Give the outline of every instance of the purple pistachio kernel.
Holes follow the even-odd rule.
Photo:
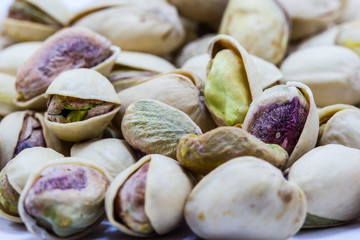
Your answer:
[[[278,144],[287,151],[289,155],[290,155],[296,145],[299,138],[303,130],[308,114],[308,107],[301,105],[298,97],[294,97],[292,100],[284,104],[273,103],[260,107],[256,114],[249,130],[250,133],[266,143],[271,144]]]

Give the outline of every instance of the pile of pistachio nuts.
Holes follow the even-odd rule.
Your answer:
[[[170,238],[173,231],[186,224],[197,237],[204,239],[289,239],[303,228],[331,227],[349,223],[360,218],[360,23],[360,0],[94,0],[76,12],[70,11],[61,0],[14,0],[0,26],[0,171],[0,217],[10,221],[24,224],[29,232],[43,239],[87,239],[101,222],[106,221],[125,236],[157,238],[163,235]]]

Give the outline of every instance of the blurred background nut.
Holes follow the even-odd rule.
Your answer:
[[[283,58],[286,52],[288,44],[290,32],[290,23],[284,11],[276,1],[272,0],[230,0],[222,19],[219,31],[220,34],[226,34],[233,37],[250,53],[275,64],[279,64]]]
[[[0,118],[1,118],[14,111],[18,110],[18,107],[14,104],[15,100],[17,97],[17,93],[15,87],[15,83],[16,79],[15,76],[3,73],[0,72]]]
[[[290,169],[288,177],[289,181],[295,183],[304,191],[307,201],[308,208],[307,210],[308,214],[303,227],[323,227],[339,225],[359,218],[360,214],[360,204],[357,200],[360,193],[360,186],[357,184],[360,180],[360,150],[335,144],[329,144],[329,145],[318,147],[312,150],[299,159]]]
[[[287,239],[296,233],[301,227],[305,219],[306,213],[306,200],[303,191],[295,184],[286,180],[279,169],[260,159],[250,156],[235,158],[225,163],[214,170],[204,177],[194,188],[188,198],[185,208],[185,219],[190,228],[200,237],[206,239]]]

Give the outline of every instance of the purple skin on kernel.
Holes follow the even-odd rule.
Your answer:
[[[304,127],[308,113],[308,109],[300,104],[299,98],[295,97],[290,101],[284,104],[279,104],[273,103],[260,107],[255,115],[253,122],[251,123],[249,132],[264,142],[270,144],[278,144],[287,151],[289,155],[290,155],[296,145]]]

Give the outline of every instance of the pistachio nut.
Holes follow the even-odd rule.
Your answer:
[[[16,76],[17,71],[24,62],[28,59],[42,46],[42,42],[26,42],[22,43],[18,43],[10,46],[0,51],[0,72],[1,72]]]
[[[345,23],[339,26],[339,31],[336,37],[335,42],[336,45],[340,45],[348,48],[352,50],[360,56],[360,20],[356,20],[358,21],[354,21],[346,23]]]
[[[103,76],[94,70],[81,68],[68,71],[62,73],[51,83],[44,95],[49,99],[47,112],[45,114],[45,123],[52,132],[62,140],[74,142],[97,137],[101,134],[120,108],[120,101],[111,83]]]
[[[44,109],[46,101],[43,95],[48,87],[55,78],[64,71],[79,68],[91,68],[100,72],[105,75],[109,73],[117,56],[120,51],[118,47],[112,46],[109,40],[85,28],[74,27],[72,28],[67,28],[58,32],[45,41],[43,45],[20,67],[17,75],[16,88],[19,95],[17,102],[18,105],[25,108],[39,108]]]
[[[309,86],[313,93],[316,104],[319,107],[341,103],[346,104],[356,104],[360,102],[360,84],[359,79],[360,60],[359,56],[352,51],[344,47],[338,46],[324,46],[322,47],[316,47],[300,50],[290,55],[282,64],[280,68],[283,74],[283,82],[296,81],[301,82]]]
[[[310,150],[315,147],[319,129],[319,123],[318,112],[310,89],[304,84],[296,82],[289,82],[285,85],[278,85],[265,90],[261,96],[253,101],[244,121],[243,129],[268,144],[278,144],[288,152],[289,156],[289,160],[287,163],[286,168],[290,167],[297,159]]]
[[[115,64],[109,77],[109,79],[115,87],[116,92],[118,92],[132,86],[140,83],[151,77],[160,73],[169,72],[176,69],[171,63],[166,60],[155,55],[144,53],[138,52],[122,51],[116,60]]]
[[[360,193],[360,189],[356,183],[360,180],[360,163],[359,158],[360,154],[360,150],[335,144],[329,144],[329,145],[317,147],[306,154],[297,161],[290,169],[288,177],[289,181],[298,184],[300,188],[304,191],[308,205],[308,215],[303,227],[323,227],[339,225],[359,218],[360,214],[360,205],[356,198]]]
[[[72,146],[71,151],[71,157],[77,157],[82,158],[93,161],[99,165],[103,166],[107,170],[111,176],[115,178],[118,174],[133,164],[137,161],[137,157],[134,151],[124,140],[110,138],[108,139],[94,139],[84,142],[77,143]]]
[[[240,1],[236,0],[230,0],[227,6],[220,26],[219,33],[229,35],[233,37],[250,53],[266,60],[275,64],[279,64],[285,55],[290,35],[290,22],[286,14],[276,0],[244,0]]]
[[[223,164],[201,179],[192,191],[185,206],[185,220],[193,232],[200,237],[206,239],[287,239],[296,233],[301,227],[305,219],[306,213],[306,200],[303,191],[295,184],[286,180],[283,176],[280,170],[268,163],[258,158],[248,156],[244,157],[235,158]]]
[[[160,101],[184,112],[205,132],[216,127],[205,105],[202,90],[203,84],[196,75],[184,70],[176,70],[178,71],[171,72],[156,76],[153,78],[149,79],[145,82],[119,92],[118,95],[122,104],[120,111],[116,115],[113,121],[114,126],[120,129],[122,120],[126,109],[131,103],[141,99],[151,99]]]
[[[141,237],[151,236],[157,234],[161,235],[169,232],[178,227],[181,222],[183,215],[183,211],[186,200],[193,186],[193,180],[180,165],[179,163],[172,159],[159,154],[151,154],[142,158],[135,164],[128,168],[117,176],[111,184],[106,194],[105,207],[107,217],[111,224],[116,227],[120,231],[129,235]]]
[[[190,117],[183,112],[164,103],[155,100],[145,99],[131,103],[127,108],[122,121],[121,128],[124,138],[131,146],[145,154],[161,154],[176,159],[176,148],[181,137],[186,134],[202,134],[200,128],[192,121]]]
[[[17,96],[15,85],[16,78],[13,76],[8,74],[2,73],[0,73],[0,118],[5,116],[10,113],[15,111],[19,109],[17,107],[14,103],[15,100]]]
[[[360,19],[358,14],[357,9],[359,9],[360,5],[360,1],[358,0],[346,0],[346,4],[344,8],[341,13],[341,15],[337,20],[338,23],[348,22],[349,21],[357,19]]]
[[[253,99],[261,94],[262,90],[255,66],[250,56],[240,44],[232,37],[224,35],[219,35],[211,40],[209,48],[210,62],[208,66],[208,75],[204,90],[205,100],[206,105],[214,120],[218,126],[242,124],[251,102]]]
[[[171,52],[181,45],[185,37],[185,33],[178,14],[173,6],[163,1],[148,1],[137,1],[131,4],[121,4],[96,11],[84,16],[74,23],[75,26],[80,26],[88,28],[108,38],[115,45],[120,46],[123,50],[145,52],[157,55],[164,55]]]
[[[258,139],[240,128],[236,127],[219,127],[200,136],[189,134],[182,136],[178,144],[177,151],[177,160],[186,168],[195,173],[206,174],[225,162],[236,157],[247,156],[252,156],[260,158],[270,163],[280,169],[285,166],[288,159],[288,155],[286,151],[276,144],[267,144]]]
[[[51,148],[67,156],[69,151],[69,146],[54,136],[44,124],[44,118],[42,114],[32,111],[26,110],[28,111],[22,111],[14,112],[4,117],[0,124],[0,168],[2,168],[12,159],[23,150],[27,148],[38,147],[46,147]]]
[[[65,238],[78,239],[84,236],[94,229],[103,219],[104,213],[104,202],[105,194],[112,179],[110,175],[102,167],[83,159],[73,157],[69,158],[54,159],[54,162],[47,164],[30,176],[20,196],[18,208],[20,216],[24,223],[28,231],[43,239],[61,239]]]
[[[67,9],[64,5],[62,1],[56,0],[15,0],[8,10],[8,15],[4,22],[4,28],[3,30],[4,34],[18,41],[42,41],[54,33],[63,26],[67,25],[70,15]]]
[[[207,66],[210,60],[210,58],[208,54],[206,53],[198,55],[197,55],[188,59],[180,68],[186,71],[192,72],[197,75],[203,84],[204,86],[207,78]]]
[[[322,32],[304,40],[300,44],[296,46],[296,50],[301,50],[306,48],[324,46],[330,46],[335,45],[335,39],[339,32],[339,25],[335,25]]]
[[[326,29],[330,24],[334,23],[336,19],[340,16],[342,9],[346,6],[346,1],[340,0],[307,0],[305,5],[304,1],[290,0],[278,0],[290,16],[292,24],[291,40],[298,40],[312,35],[322,31]]]
[[[264,90],[270,87],[277,85],[281,83],[282,75],[281,71],[273,64],[272,63],[265,60],[254,55],[251,55],[253,61],[255,65],[258,72],[259,77],[261,80],[261,85],[263,90]]]
[[[15,44],[15,40],[9,37],[2,35],[0,35],[0,50],[1,50],[13,44]],[[0,32],[1,30],[1,28],[2,24],[0,27]]]
[[[25,185],[27,180],[32,173],[39,169],[43,166],[49,163],[54,159],[64,157],[63,155],[49,148],[37,147],[32,147],[34,148],[25,149],[10,161],[7,164],[0,173],[0,217],[4,218],[11,221],[18,222],[22,222],[18,214],[18,200],[21,193]]]

